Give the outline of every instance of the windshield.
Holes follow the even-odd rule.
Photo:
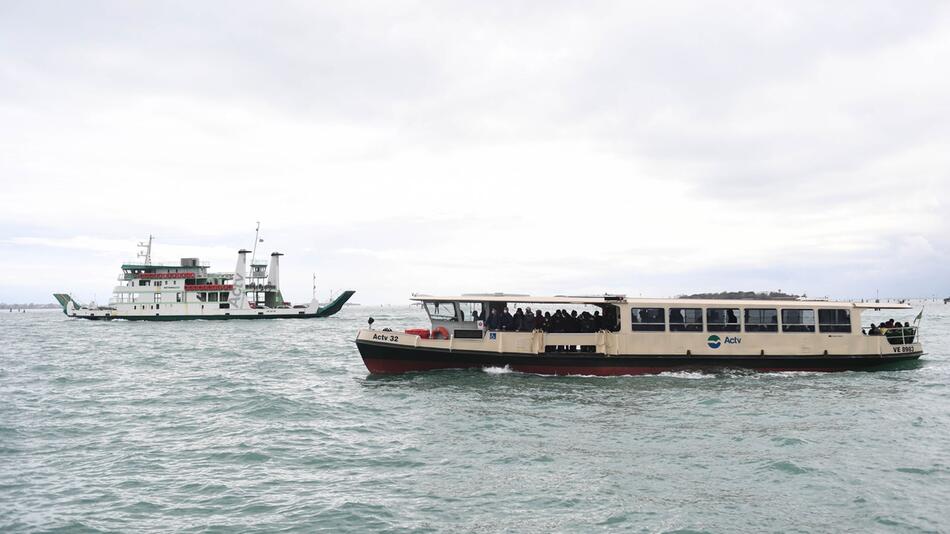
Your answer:
[[[432,320],[453,321],[457,320],[456,313],[455,303],[449,302],[424,302],[427,312]]]

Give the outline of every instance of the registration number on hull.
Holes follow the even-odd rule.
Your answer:
[[[914,348],[911,344],[907,346],[898,346],[892,347],[893,352],[896,353],[910,353],[915,352]]]
[[[390,334],[377,334],[373,333],[372,339],[377,341],[394,342],[399,342],[399,336]]]

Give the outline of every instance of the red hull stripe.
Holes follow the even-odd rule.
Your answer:
[[[185,291],[229,291],[233,289],[233,285],[215,284],[185,284]]]
[[[513,370],[528,373],[559,375],[587,375],[604,376],[657,374],[663,372],[682,370],[708,370],[728,368],[742,368],[760,371],[838,371],[876,369],[897,364],[914,363],[922,353],[902,354],[894,356],[868,355],[834,356],[770,356],[728,357],[674,356],[618,356],[606,357],[598,354],[564,353],[537,355],[453,351],[413,348],[359,341],[357,343],[365,365],[371,374],[386,374],[443,369],[464,369],[507,366]]]
[[[142,279],[178,279],[195,278],[195,272],[170,272],[168,273],[142,273],[137,276]]]

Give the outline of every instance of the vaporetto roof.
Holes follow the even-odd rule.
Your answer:
[[[493,293],[489,294],[466,294],[454,296],[442,296],[415,294],[410,299],[419,302],[468,302],[477,303],[488,302],[550,304],[617,304],[669,306],[694,307],[721,307],[725,308],[748,307],[814,308],[818,307],[833,308],[888,309],[911,309],[910,304],[814,300],[696,299],[668,298],[628,298],[623,295],[581,296],[533,296],[521,294],[510,294]]]

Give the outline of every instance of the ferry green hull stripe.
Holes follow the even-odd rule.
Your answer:
[[[238,320],[269,319],[301,319],[326,317],[333,314],[326,315],[318,313],[313,313],[309,314],[287,314],[253,315],[168,315],[143,316],[141,315],[133,316],[91,316],[78,314],[71,317],[94,320],[117,320],[140,321],[175,321],[198,320]]]

